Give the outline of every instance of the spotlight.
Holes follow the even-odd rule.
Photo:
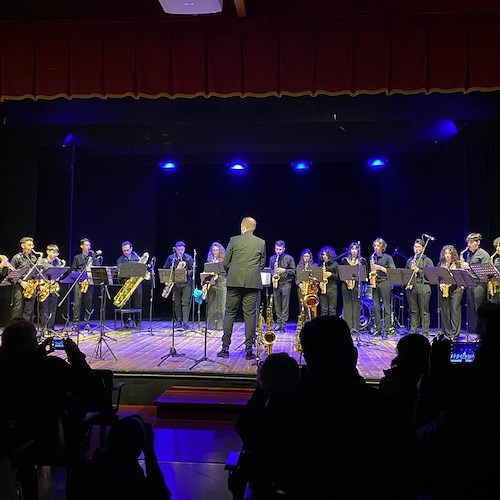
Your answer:
[[[160,168],[164,170],[175,170],[177,167],[176,163],[171,161],[161,161],[159,164]]]
[[[308,171],[311,164],[310,162],[302,161],[298,161],[296,162],[292,162],[291,164],[292,168],[296,171]]]
[[[64,148],[70,145],[74,144],[74,134],[71,132],[69,132],[66,136],[63,141],[62,146]]]
[[[228,164],[229,169],[234,172],[242,172],[246,170],[246,165],[245,163],[235,162],[236,163],[232,163]]]
[[[372,158],[367,161],[368,167],[375,170],[380,169],[382,169],[388,162],[387,158],[381,157],[374,157],[376,158]]]

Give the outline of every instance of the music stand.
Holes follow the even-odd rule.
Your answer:
[[[457,284],[453,276],[447,268],[443,267],[427,267],[423,269],[428,280],[431,285],[437,285],[438,301],[437,318],[438,316],[438,334],[441,333],[441,293],[440,286],[441,284],[450,285]]]
[[[108,350],[117,362],[117,359],[106,340],[118,341],[117,340],[105,334],[105,318],[106,298],[110,298],[108,289],[108,285],[113,285],[113,276],[116,266],[91,266],[88,275],[89,285],[99,285],[101,290],[100,295],[100,333],[93,353],[91,359],[95,357],[102,360]],[[103,350],[103,344],[107,347]]]
[[[323,278],[322,267],[312,267],[306,270],[302,268],[296,269],[297,277],[298,282],[307,282],[311,278],[317,280],[319,284]]]
[[[194,362],[194,363],[189,369],[191,370],[200,363],[204,361],[215,363],[228,367],[229,365],[216,360],[212,359],[207,356],[207,349],[208,327],[208,315],[209,297],[209,293],[206,296],[205,318],[204,339],[204,352],[202,357]],[[202,286],[209,283],[214,284],[215,282],[214,277],[214,273],[210,272],[204,272],[200,274],[200,279]],[[205,264],[205,270],[207,267],[208,263]],[[209,263],[212,264],[223,264],[221,263]],[[209,269],[213,267],[208,266]]]
[[[20,281],[26,272],[26,268],[19,268],[11,271],[3,280],[0,284],[0,286],[7,286],[12,285]]]
[[[460,286],[464,289],[477,286],[477,282],[475,278],[470,274],[468,270],[458,269],[450,269],[451,272],[458,286]],[[468,302],[466,298],[465,302],[466,316],[466,339],[468,342],[469,334],[469,319]]]
[[[171,295],[172,295],[172,342],[168,353],[160,358],[160,361],[157,366],[159,366],[170,357],[186,357],[194,361],[194,359],[189,357],[182,353],[178,353],[175,347],[175,327],[174,323],[175,319],[174,315],[175,311],[175,297],[176,291],[174,286],[178,283],[187,283],[187,271],[186,267],[181,269],[159,269],[160,277],[160,282],[164,284],[174,284]]]
[[[414,275],[413,269],[403,268],[398,268],[394,269],[388,268],[386,269],[389,282],[392,288],[393,285],[400,286],[404,289],[406,289],[411,280]],[[391,290],[391,314],[393,321],[393,325],[396,325],[395,329],[399,335],[400,333],[399,329],[405,329],[403,325],[397,321],[395,321],[394,313],[393,300],[393,295]],[[400,299],[403,301],[403,298]]]
[[[134,278],[145,277],[147,270],[147,264],[142,262],[134,261],[124,262],[120,265],[117,276],[120,279],[125,279],[125,281],[130,278]],[[131,307],[131,295],[127,302],[129,311],[129,315],[128,319],[124,323],[122,318],[122,326],[124,326],[130,321],[134,322],[130,312]],[[141,305],[141,318],[142,316],[142,303]],[[142,323],[141,328],[142,330]]]
[[[471,263],[470,266],[471,269],[481,282],[488,282],[492,277],[500,278],[500,273],[498,269],[490,262],[484,263]]]

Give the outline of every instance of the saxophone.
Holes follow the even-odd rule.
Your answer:
[[[88,278],[86,278],[80,282],[79,283],[80,289],[82,294],[87,293],[87,292],[89,288],[89,282]],[[91,264],[92,266],[93,259],[92,255],[89,255],[88,258],[86,266],[86,271],[89,272],[90,268]]]
[[[274,333],[272,328],[273,324],[273,295],[271,294],[269,298],[269,302],[267,307],[266,316],[266,330],[263,336],[264,349],[266,356],[272,353],[273,347],[276,340],[276,334]]]
[[[377,275],[376,271],[372,269],[369,274],[369,281],[372,288],[373,289],[375,289],[377,285]],[[374,260],[376,253],[377,252],[374,252],[370,260],[371,266],[375,265],[375,261]]]
[[[43,280],[31,279],[26,282],[26,286],[23,291],[23,297],[26,299],[30,299],[33,297],[38,286],[43,283]],[[33,253],[38,255],[38,257],[35,265],[39,265],[43,257],[43,252],[37,252],[34,250],[32,250]]]
[[[328,279],[326,276],[326,262],[323,262],[322,268],[323,278],[319,286],[322,294],[326,294],[327,292],[327,287]]]
[[[273,288],[278,288],[280,277],[277,270],[279,266],[278,265],[279,258],[277,255],[276,258],[274,266],[274,273],[272,277]]]
[[[122,308],[128,301],[133,293],[139,285],[145,278],[145,274],[144,276],[134,276],[127,279],[118,292],[115,297],[113,303],[117,308]],[[146,264],[149,258],[149,253],[145,252],[140,258],[138,262],[142,264]]]
[[[318,290],[319,286],[317,280],[314,278],[309,278],[309,280],[304,283],[304,296],[302,301],[302,305],[307,308],[309,321],[317,316],[317,307],[319,303]]]
[[[54,294],[59,297],[60,286],[58,280],[50,280],[43,282],[39,285],[37,293],[39,302],[43,302],[47,299],[50,294]],[[66,264],[65,260],[60,259],[61,264],[57,267],[64,267]]]
[[[488,295],[491,297],[495,296],[499,289],[499,281],[494,281],[491,277],[487,284]],[[498,253],[496,250],[493,255],[490,257],[490,261],[493,266],[494,259],[495,257]]]
[[[412,282],[418,272],[418,267],[417,254],[415,253],[414,257],[411,263],[411,268],[413,271],[409,281],[408,282],[406,286],[407,291],[408,290],[412,290],[414,285]]]
[[[299,353],[302,354],[302,347],[300,339],[300,334],[305,322],[305,306],[303,305],[302,304],[301,311],[298,318],[295,338],[294,347],[294,351]]]
[[[348,290],[353,290],[355,286],[356,281],[354,280],[347,280],[346,282],[346,286]],[[356,259],[353,259],[347,258],[347,261],[349,265],[353,266],[357,265]]]
[[[264,334],[263,329],[264,320],[263,313],[263,304],[261,303],[259,311],[258,319],[257,324],[256,349],[256,358],[258,363],[261,358],[261,354],[263,343],[263,338]]]

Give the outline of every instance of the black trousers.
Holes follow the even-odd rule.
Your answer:
[[[174,308],[174,317],[175,321],[186,323],[189,321],[190,304],[192,292],[192,284],[190,282],[182,284],[175,284],[172,290],[172,297]]]
[[[290,297],[291,295],[292,281],[287,282],[279,284],[278,288],[273,289],[273,293],[274,307],[276,315],[276,321],[280,326],[285,327],[288,321],[289,317],[289,311]]]
[[[260,301],[261,290],[257,289],[244,288],[240,287],[228,287],[227,290],[226,304],[223,325],[222,348],[229,349],[235,317],[241,304],[245,326],[245,347],[246,351],[252,351],[256,329],[258,308]]]
[[[372,295],[373,301],[376,330],[380,332],[381,330],[381,305],[383,305],[384,311],[384,329],[386,332],[393,327],[392,323],[390,302],[391,296],[391,288],[388,280],[384,280],[380,281],[377,281],[377,286],[372,289]]]
[[[348,324],[350,329],[358,329],[359,323],[360,313],[360,309],[361,297],[358,298],[358,286],[356,285],[352,290],[348,289],[346,284],[344,281],[342,284],[343,314],[343,318]]]
[[[55,325],[58,301],[58,297],[55,293],[51,293],[41,304],[42,312],[42,325],[44,328],[53,329]]]
[[[89,285],[87,292],[83,293],[82,292],[79,284],[76,284],[74,288],[73,320],[73,326],[77,326],[80,321],[80,315],[82,300],[84,305],[85,310],[84,317],[84,322],[87,324],[90,320],[92,309],[94,285]]]
[[[467,308],[467,315],[468,329],[469,333],[476,333],[476,312],[478,307],[485,301],[486,297],[486,283],[482,283],[476,286],[467,288],[466,294]]]
[[[20,284],[18,283],[13,285],[12,300],[11,319],[21,317],[27,320],[32,322],[33,318],[35,299],[35,293],[32,298],[28,299],[24,298],[23,293],[24,290]]]
[[[413,286],[411,290],[407,289],[406,291],[406,295],[410,310],[410,333],[415,333],[420,323],[421,325],[423,334],[428,334],[430,325],[430,304],[431,288],[429,284],[418,283]]]
[[[461,307],[462,309],[461,303],[463,295],[463,289],[454,285],[450,287],[448,297],[442,297],[442,292],[438,289],[440,304],[443,331],[446,337],[452,340],[458,339],[461,327],[461,318],[462,314]]]
[[[327,289],[327,293],[325,294],[319,292],[320,308],[320,316],[337,316],[337,308],[338,292],[336,283],[332,284],[328,282]]]

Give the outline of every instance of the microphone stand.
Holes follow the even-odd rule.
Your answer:
[[[149,264],[150,268],[149,270],[150,274],[150,280],[151,284],[150,288],[149,309],[149,326],[148,331],[150,335],[154,336],[154,332],[152,326],[153,307],[153,303],[154,289],[156,288],[155,279],[155,271],[156,257],[152,257]]]

